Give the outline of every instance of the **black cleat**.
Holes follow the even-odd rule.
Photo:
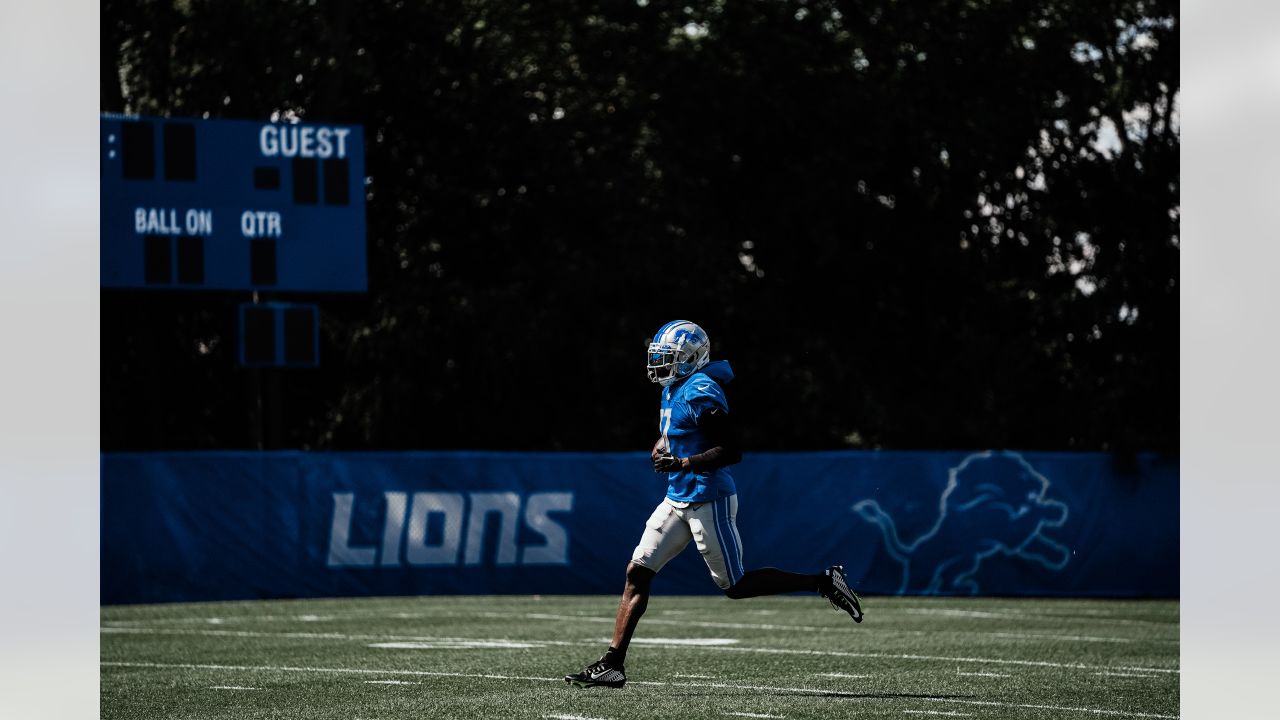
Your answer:
[[[601,686],[599,687],[621,688],[626,684],[626,678],[623,667],[610,665],[603,658],[588,666],[581,672],[563,677],[565,682],[582,688]]]
[[[823,574],[822,587],[819,591],[820,595],[828,600],[834,608],[848,613],[855,623],[862,623],[863,615],[860,603],[860,598],[848,587],[842,566],[835,565],[826,569]]]

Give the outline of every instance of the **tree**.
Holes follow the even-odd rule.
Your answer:
[[[139,113],[359,122],[367,136],[370,293],[364,297],[325,298],[321,370],[281,375],[281,446],[344,449],[434,447],[603,450],[647,447],[655,401],[640,364],[646,336],[672,317],[692,318],[710,331],[714,354],[731,358],[741,378],[733,395],[753,449],[1000,446],[1040,449],[1177,449],[1178,11],[1176,3],[979,0],[614,3],[567,0],[539,3],[456,1],[430,3],[373,3],[111,2],[103,7],[103,110]],[[234,366],[232,297],[188,296],[158,304],[154,296],[111,291],[102,302],[104,403],[121,421],[104,425],[104,448],[245,447],[256,396],[249,376]]]

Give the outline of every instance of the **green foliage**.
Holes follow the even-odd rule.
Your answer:
[[[656,401],[643,373],[643,342],[663,322],[680,316],[700,322],[742,378],[730,396],[744,418],[748,449],[1000,446],[1039,449],[1176,450],[1178,421],[1178,10],[1177,3],[980,0],[593,2],[138,2],[103,4],[103,110],[166,115],[318,120],[363,123],[367,140],[370,293],[365,298],[323,298],[322,369],[267,379],[268,445],[313,448],[645,449],[653,441]],[[179,298],[103,292],[103,405],[123,421],[104,425],[104,448],[249,447],[257,395],[249,374],[234,367],[232,297]]]

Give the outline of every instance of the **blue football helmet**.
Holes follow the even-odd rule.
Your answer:
[[[668,322],[659,330],[648,347],[648,376],[651,381],[666,387],[674,382],[695,372],[709,362],[710,342],[704,330],[694,323],[683,320]]]

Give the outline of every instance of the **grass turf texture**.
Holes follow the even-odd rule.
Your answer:
[[[1106,718],[1178,717],[1179,610],[1177,601],[864,597],[867,619],[859,626],[815,596],[762,598],[737,602],[718,597],[655,596],[627,659],[628,686],[620,690],[571,688],[561,680],[601,655],[611,633],[616,597],[486,596],[273,601],[105,607],[101,611],[101,714],[103,718],[328,718],[386,720],[405,718],[680,718],[825,718],[839,717]],[[686,645],[694,639],[716,644]]]

